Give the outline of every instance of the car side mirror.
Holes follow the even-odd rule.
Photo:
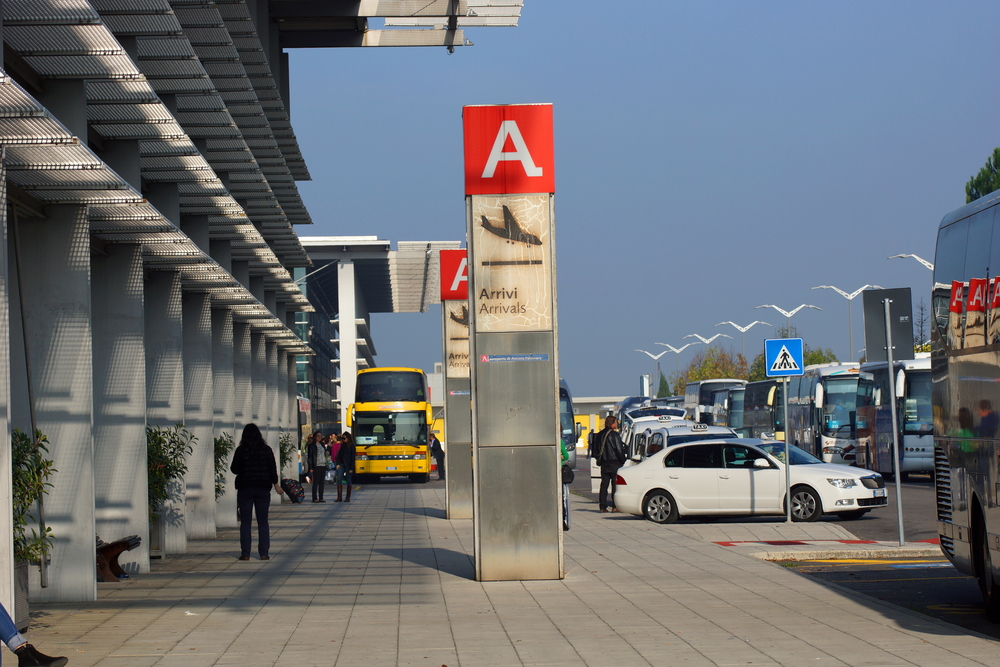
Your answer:
[[[770,462],[764,458],[759,458],[754,461],[753,466],[755,468],[770,468],[771,466]]]

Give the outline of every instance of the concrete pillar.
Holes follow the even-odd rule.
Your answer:
[[[39,568],[29,568],[30,599],[40,602],[75,602],[96,600],[94,458],[92,424],[93,389],[91,331],[90,238],[86,206],[46,206],[44,221],[21,221],[18,226],[24,298],[28,306],[25,313],[37,428],[49,438],[48,455],[57,471],[49,480],[53,484],[44,500],[46,522],[54,537],[46,589],[40,586]],[[18,338],[19,353],[11,354],[11,391],[15,395],[27,396],[27,374],[21,330],[20,303],[12,298],[10,328]],[[12,415],[12,425],[30,434],[30,419],[25,398]]]
[[[194,435],[193,450],[188,460],[188,470],[185,476],[186,494],[186,530],[189,538],[211,538],[215,536],[214,459],[213,356],[211,296],[203,292],[187,292],[182,295],[183,313],[184,408],[186,428]]]
[[[149,572],[149,527],[146,442],[146,375],[144,341],[144,293],[141,245],[107,245],[107,254],[92,256],[93,376],[95,517],[97,534],[109,542],[133,535],[142,536],[142,543],[138,548],[121,554],[119,562],[127,572]]]
[[[183,321],[180,273],[155,271],[150,273],[145,286],[145,327],[147,422],[150,426],[171,427],[184,422]],[[171,488],[171,498],[162,509],[165,532],[163,548],[165,554],[180,554],[186,552],[185,503],[185,480],[181,480]]]
[[[285,433],[290,433],[288,418],[287,399],[287,388],[288,384],[287,367],[287,352],[282,348],[277,346],[276,373],[276,398],[275,405],[276,423],[280,432]]]
[[[134,188],[140,192],[142,187],[139,140],[104,140],[103,149],[97,153],[99,157]]]
[[[273,290],[264,290],[264,298],[262,302],[271,313],[276,316],[278,315],[277,307],[276,294]]]
[[[236,261],[234,259],[231,263],[231,274],[237,281],[249,290],[250,286],[249,263],[248,261]]]
[[[280,433],[278,425],[277,412],[278,367],[277,362],[278,353],[277,344],[269,339],[266,343],[266,377],[265,414],[268,427],[268,434],[269,442],[275,449],[277,455],[279,453],[278,442]],[[280,464],[280,459],[277,459]]]
[[[45,92],[35,97],[47,109],[85,145],[88,140],[88,125],[86,87],[84,79],[48,79],[44,81]]]
[[[207,215],[183,215],[181,218],[181,231],[186,235],[205,253],[209,255],[211,246],[209,222]]]
[[[246,322],[234,321],[233,328],[233,373],[234,395],[234,437],[238,445],[244,426],[253,421],[253,395],[252,384],[253,362],[251,328]]]
[[[233,267],[231,248],[231,242],[228,240],[210,240],[209,251],[210,256],[225,270],[232,273]]]
[[[264,287],[264,276],[250,276],[248,289],[255,298],[262,304],[264,304],[266,299]]]
[[[267,440],[265,407],[266,393],[266,369],[267,365],[266,354],[266,338],[260,333],[256,331],[251,331],[251,353],[252,357],[251,376],[252,406],[252,420],[258,427]]]
[[[179,228],[181,224],[180,205],[180,196],[177,183],[161,182],[148,182],[142,192],[151,205],[172,223]]]
[[[10,326],[0,326],[0,472],[0,498],[6,499],[11,498],[11,455],[9,435],[10,431]],[[0,603],[15,616],[13,572],[12,510],[10,501],[0,505]],[[0,163],[0,322],[9,324],[8,235],[6,184],[6,172]]]
[[[340,359],[340,399],[341,422],[346,430],[346,410],[354,400],[358,365],[356,340],[357,336],[356,318],[357,312],[355,273],[353,262],[342,260],[337,265],[338,293],[338,334]]]
[[[238,440],[241,434],[234,431],[235,411],[233,313],[228,309],[213,309],[212,314],[212,343],[213,361],[212,365],[214,404],[214,433],[216,437],[226,433]],[[236,490],[234,484],[234,476],[229,470],[231,453],[224,465],[225,493],[216,503],[216,516],[215,521],[217,527],[233,527],[237,525],[236,514]]]

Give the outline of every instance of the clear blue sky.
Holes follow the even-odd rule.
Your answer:
[[[561,371],[577,396],[635,394],[640,373],[653,372],[653,361],[634,350],[662,351],[655,341],[679,346],[686,334],[729,333],[738,352],[741,335],[718,321],[785,323],[780,313],[753,307],[770,302],[787,310],[806,302],[824,310],[803,310],[791,320],[809,345],[831,347],[842,359],[848,356],[847,300],[832,291],[809,289],[826,283],[851,292],[867,283],[913,289],[913,302],[929,301],[930,272],[913,260],[886,259],[890,254],[914,253],[933,261],[935,230],[944,214],[964,204],[964,185],[999,144],[1000,88],[996,83],[1000,2],[776,2],[640,3],[627,12],[596,2],[555,3],[527,0],[518,29],[468,29],[475,46],[455,49],[327,49],[291,51],[291,119],[314,180],[298,186],[316,224],[297,228],[301,235],[375,235],[392,241],[465,239],[460,108],[466,104],[549,102],[555,104],[557,240]],[[430,369],[440,358],[440,312],[373,316],[378,365],[415,365]],[[760,350],[770,329],[757,326],[746,335],[748,356]],[[860,296],[854,302],[855,349],[864,347]],[[665,373],[675,370],[674,353],[660,358]],[[695,348],[687,348],[679,362],[689,362]]]

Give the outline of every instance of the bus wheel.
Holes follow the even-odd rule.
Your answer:
[[[981,592],[985,608],[990,621],[995,623],[1000,622],[1000,587],[993,578],[991,557],[986,529],[983,520],[980,515],[975,522],[975,536],[973,544],[974,556],[974,567]]]
[[[414,482],[419,483],[427,483],[430,478],[429,474],[425,473],[423,474],[412,474],[408,475],[409,479]]]
[[[820,498],[816,492],[811,488],[807,486],[800,486],[792,489],[792,498],[791,513],[793,521],[804,522],[810,522],[818,520],[823,512]]]

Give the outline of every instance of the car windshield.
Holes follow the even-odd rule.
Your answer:
[[[634,420],[637,419],[647,417],[668,416],[683,417],[685,413],[682,408],[663,406],[656,406],[654,407],[647,407],[634,409],[628,412],[628,416]]]
[[[675,435],[669,436],[667,442],[667,446],[671,446],[679,444],[697,441],[706,440],[732,439],[738,437],[737,435],[724,433],[692,433],[694,434]]]
[[[789,445],[789,451],[792,465],[802,465],[821,464],[822,461],[799,448],[793,445]],[[780,442],[773,442],[757,445],[758,448],[769,454],[779,461],[785,463],[785,444]]]

